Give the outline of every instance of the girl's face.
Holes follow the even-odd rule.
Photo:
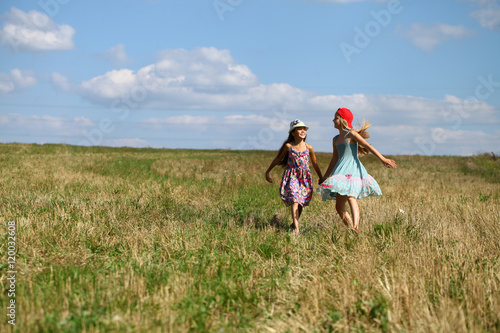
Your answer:
[[[306,127],[296,127],[292,133],[295,139],[305,139],[307,135],[307,131]]]
[[[334,118],[333,120],[334,126],[335,128],[340,130],[341,128],[341,123],[340,119],[341,117],[337,114],[339,113],[336,113]]]

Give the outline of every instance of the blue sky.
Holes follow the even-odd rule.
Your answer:
[[[338,107],[350,107],[357,122],[367,118],[372,124],[370,142],[383,154],[468,155],[484,152],[500,152],[500,0],[378,0],[188,0],[184,1],[138,0],[77,1],[69,0],[4,1],[0,5],[0,142],[61,143],[80,145],[216,149],[255,149],[276,150],[287,136],[288,124],[298,117],[310,127],[307,140],[318,151],[331,152],[331,138],[336,134],[331,121]]]

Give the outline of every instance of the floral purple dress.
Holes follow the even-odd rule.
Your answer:
[[[312,177],[309,167],[309,150],[307,149],[301,152],[298,152],[291,147],[288,156],[288,163],[283,175],[281,183],[280,192],[281,197],[285,204],[289,206],[296,202],[303,206],[308,206],[313,194]]]

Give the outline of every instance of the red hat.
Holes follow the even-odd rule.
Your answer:
[[[347,121],[349,128],[353,128],[352,124],[353,116],[352,112],[349,109],[345,108],[339,108],[337,111],[338,115]]]

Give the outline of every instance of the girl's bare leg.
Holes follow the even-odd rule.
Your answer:
[[[353,225],[354,229],[358,230],[359,226],[360,216],[360,212],[359,207],[355,198],[353,197],[348,197],[348,199],[347,199],[351,209],[351,212],[353,220]]]
[[[351,227],[353,226],[350,216],[346,209],[346,204],[348,200],[348,196],[341,196],[337,194],[336,201],[336,210],[339,215],[346,226]]]
[[[294,203],[291,205],[291,209],[292,219],[293,223],[292,224],[295,230],[298,231],[299,229],[298,221],[302,210],[302,208],[298,203]]]

